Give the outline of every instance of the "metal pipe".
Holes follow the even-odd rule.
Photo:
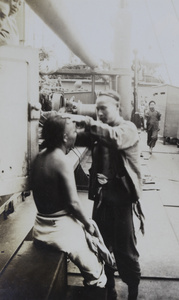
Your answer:
[[[78,101],[76,108],[77,106],[77,114],[80,115],[89,116],[93,118],[94,119],[96,119],[96,105],[94,104],[84,104],[80,101]]]
[[[98,66],[98,62],[95,59],[92,54],[89,53],[89,49],[84,44],[84,40],[80,37],[80,33],[75,23],[73,16],[69,15],[69,13],[65,0],[25,0],[26,2],[31,8],[58,36],[73,52],[76,55],[85,63],[90,67],[94,68]]]
[[[95,75],[93,75],[91,76],[92,84],[91,83],[92,91],[92,95],[94,102],[93,102],[94,104],[96,100],[95,93]]]
[[[113,69],[120,72],[121,69],[125,69],[128,70],[128,74],[117,76],[115,83],[116,87],[116,91],[120,94],[121,98],[121,102],[122,114],[125,119],[130,119],[131,111],[131,81],[130,68],[131,70],[130,63],[130,51],[131,47],[130,43],[131,25],[131,16],[128,10],[126,5],[126,1],[122,0],[119,3],[118,9],[116,12],[116,17],[114,20],[115,24],[114,29],[115,27],[114,34],[114,52]]]

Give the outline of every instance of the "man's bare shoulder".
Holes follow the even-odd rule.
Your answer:
[[[50,157],[51,162],[50,163],[53,168],[60,173],[65,172],[71,172],[73,169],[71,165],[71,163],[69,159],[68,155],[67,155],[60,149],[55,149],[51,155],[51,159]]]
[[[37,163],[44,164],[50,168],[50,169],[54,168],[53,169],[57,170],[61,168],[63,168],[64,170],[65,167],[68,168],[69,162],[68,158],[67,157],[63,151],[59,148],[58,148],[51,151],[44,150],[37,155],[36,160],[35,162]]]
[[[56,149],[52,152],[49,154],[49,157],[53,160],[54,164],[58,164],[56,163],[64,165],[68,164],[68,158],[66,154],[59,148],[57,149]]]

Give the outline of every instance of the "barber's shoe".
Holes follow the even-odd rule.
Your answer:
[[[116,287],[108,287],[107,290],[107,300],[117,300],[117,292],[115,288]]]

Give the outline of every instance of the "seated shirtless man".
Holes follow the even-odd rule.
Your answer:
[[[81,202],[78,196],[75,181],[73,169],[67,154],[74,145],[76,138],[76,124],[68,117],[57,115],[53,115],[45,121],[42,133],[46,148],[37,155],[33,164],[32,173],[32,189],[35,203],[38,210],[33,230],[33,236],[35,241],[39,241],[57,248],[61,251],[66,252],[71,260],[78,266],[84,278],[84,285],[91,286],[104,287],[106,282],[106,277],[104,273],[103,263],[99,261],[97,256],[90,249],[86,240],[85,231],[92,235],[95,234],[95,223],[86,216]]]

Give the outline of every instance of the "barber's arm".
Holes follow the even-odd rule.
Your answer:
[[[125,149],[130,147],[134,145],[139,139],[139,138],[136,126],[131,122],[126,121],[122,121],[120,125],[112,127],[99,121],[96,121],[89,117],[85,117],[85,123],[91,136],[98,137],[102,140],[109,145],[116,147],[118,149]]]

